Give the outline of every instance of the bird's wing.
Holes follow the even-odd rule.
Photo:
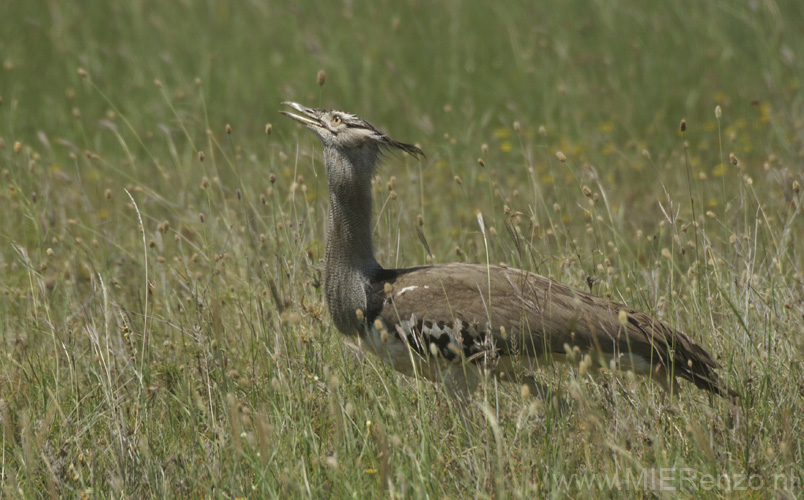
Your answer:
[[[528,356],[563,355],[574,350],[590,354],[596,362],[608,364],[613,360],[619,366],[643,373],[653,372],[664,377],[681,377],[716,393],[725,392],[714,370],[718,366],[708,353],[685,335],[664,323],[630,307],[578,291],[545,277],[525,271],[481,264],[449,264],[398,270],[380,270],[369,289],[366,319],[371,323],[380,318],[391,334],[406,341],[411,348],[426,357],[436,351],[449,360],[460,358],[486,363],[495,357],[520,353]]]

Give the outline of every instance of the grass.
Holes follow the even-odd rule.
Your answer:
[[[2,497],[142,498],[147,497],[262,498],[291,497],[533,498],[799,496],[804,478],[804,374],[804,276],[802,201],[804,140],[801,2],[673,2],[649,7],[634,1],[563,2],[552,5],[475,2],[268,3],[248,2],[37,2],[2,2],[0,36],[0,331],[0,476]],[[583,290],[592,276],[594,293],[643,309],[688,333],[722,362],[721,376],[742,395],[736,411],[687,385],[669,401],[652,385],[625,374],[591,374],[575,365],[545,367],[539,375],[559,396],[546,401],[520,394],[519,387],[486,383],[463,412],[435,384],[402,377],[370,357],[362,357],[330,325],[320,289],[327,201],[319,143],[311,135],[276,113],[282,99],[354,111],[401,141],[418,143],[429,156],[422,163],[392,155],[376,178],[376,243],[381,263],[390,267],[423,264],[428,256],[416,235],[418,218],[436,261],[502,262],[539,272]],[[477,224],[478,210],[486,223],[485,238]]]

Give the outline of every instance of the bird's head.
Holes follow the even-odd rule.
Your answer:
[[[319,136],[324,146],[334,148],[349,156],[367,148],[372,151],[380,151],[385,148],[393,148],[402,150],[414,156],[424,156],[422,150],[418,147],[393,140],[363,119],[353,114],[341,111],[310,108],[294,102],[283,102],[283,104],[291,107],[301,114],[285,111],[279,112],[303,124]]]

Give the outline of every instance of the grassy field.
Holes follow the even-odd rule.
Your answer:
[[[639,2],[614,0],[550,2],[417,1],[325,2],[216,1],[131,2],[1,1],[0,6],[0,497],[152,498],[590,498],[613,497],[794,498],[804,491],[804,228],[801,211],[804,200],[804,1]],[[313,135],[276,113],[283,99],[355,112],[399,140],[421,145],[426,161],[391,154],[376,179],[375,240],[381,263],[388,267],[420,265],[429,259],[417,236],[418,215],[436,261],[502,262],[548,275],[582,290],[593,276],[593,293],[648,311],[690,335],[721,361],[723,379],[742,395],[735,409],[687,384],[672,398],[630,373],[588,373],[576,364],[547,366],[538,374],[556,395],[543,401],[489,379],[464,409],[432,383],[403,377],[371,357],[363,357],[330,324],[320,287],[328,197],[319,143]],[[487,248],[476,219],[479,210],[489,227]]]

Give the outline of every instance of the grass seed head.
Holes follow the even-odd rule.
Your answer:
[[[158,79],[154,79],[154,85],[159,89],[161,89],[163,86],[162,82]]]
[[[265,134],[267,135],[271,135],[272,131],[272,127],[273,128],[271,123],[267,123],[265,126]]]
[[[588,370],[588,364],[584,358],[579,364],[579,377],[584,377],[586,374]]]
[[[77,74],[82,78],[86,78],[88,75],[87,71],[82,68],[78,68],[77,70]]]
[[[326,80],[326,75],[324,70],[323,69],[318,71],[316,79],[317,83],[319,86],[323,86]]]
[[[721,106],[719,105],[718,104],[715,108],[715,116],[717,120],[720,120],[722,113]]]
[[[232,128],[230,124],[226,124],[226,127],[225,127],[227,135],[232,133]]]
[[[687,129],[686,119],[682,119],[680,123],[679,129],[682,133],[686,131]]]
[[[567,158],[565,154],[561,151],[557,151],[555,154],[556,158],[561,162],[563,163],[567,161]]]

